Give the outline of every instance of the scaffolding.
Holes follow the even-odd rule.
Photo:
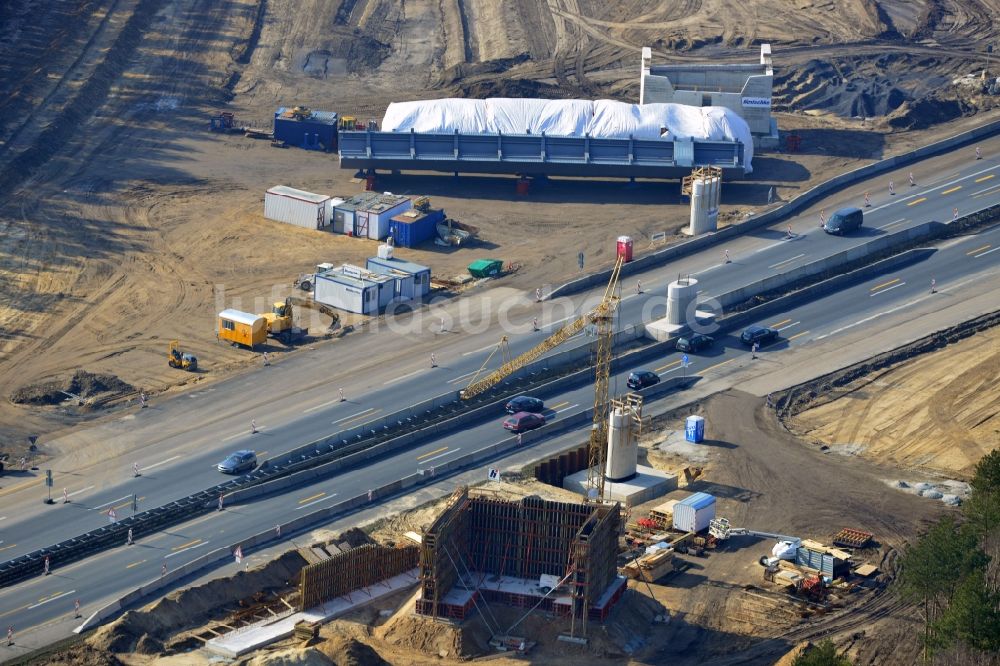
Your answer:
[[[470,496],[467,488],[461,488],[454,493],[446,509],[423,535],[420,559],[421,594],[416,605],[417,613],[435,618],[464,619],[482,602],[497,602],[516,607],[539,608],[560,615],[573,616],[573,632],[578,628],[585,636],[589,620],[603,621],[611,607],[621,595],[623,581],[617,574],[616,563],[618,535],[620,530],[620,506],[616,504],[579,504],[551,501],[532,496],[518,501],[507,501],[487,496]],[[558,594],[539,587],[543,576],[554,576],[558,580],[566,579],[565,592]]]
[[[299,591],[299,610],[304,611],[332,599],[343,596],[350,598],[353,592],[363,591],[370,597],[369,587],[385,583],[389,578],[410,570],[416,566],[419,554],[418,548],[414,546],[399,548],[368,544],[340,553],[320,562],[303,567],[300,574]]]

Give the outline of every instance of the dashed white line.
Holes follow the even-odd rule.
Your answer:
[[[488,345],[475,350],[469,351],[462,354],[463,356],[467,356],[479,353],[488,350],[493,349],[497,347],[497,342],[492,344]]]
[[[244,432],[237,433],[224,438],[220,441],[224,442],[229,441],[236,438],[251,435],[253,434],[246,431],[242,431]],[[266,426],[256,426],[257,433],[266,429]]]
[[[801,323],[800,321],[796,321],[794,322],[789,324],[785,326],[778,328],[774,329],[780,332],[795,326]]]
[[[295,510],[299,510],[310,506],[333,498],[337,496],[337,492],[333,494],[329,495],[296,507]]]
[[[30,610],[41,606],[53,601],[75,594],[77,590],[72,590],[67,592],[60,594],[44,600],[38,603],[31,605],[26,608]]]
[[[426,368],[421,368],[414,371],[398,376],[383,383],[383,385],[389,385],[403,380],[416,375],[426,370]]]
[[[433,457],[420,461],[417,465],[421,465],[438,459],[443,457],[448,456],[461,450],[461,447],[457,447]]]
[[[887,292],[899,287],[903,286],[908,283],[904,281],[884,289],[875,292],[870,294],[870,298]]]
[[[881,226],[877,227],[877,229],[881,230],[886,228],[900,223],[905,222],[905,218],[900,218],[902,219],[896,220],[894,221]]]
[[[977,254],[973,255],[972,254],[973,258],[979,258],[983,256],[987,255],[998,250],[1000,250],[1000,246],[997,247],[984,252]]]
[[[374,408],[369,408],[332,422],[333,425],[348,421],[368,413],[374,411]]]
[[[148,465],[141,467],[141,471],[149,470],[162,465],[166,464],[182,457],[180,455],[176,455],[167,459],[154,464]]]
[[[561,413],[568,410],[575,408],[579,406],[579,404],[573,404],[558,410],[555,410],[554,413],[557,414]]]
[[[127,495],[119,498],[94,507],[90,507],[91,510],[98,510],[116,503],[126,499],[130,499],[134,496],[131,494]]]
[[[77,490],[71,493],[67,493],[66,497],[72,497],[92,489],[96,486],[92,485],[79,490]]]
[[[303,410],[303,413],[308,413],[340,402],[342,401],[338,398]]]
[[[805,256],[805,253],[802,253],[790,258],[771,265],[767,268],[776,268],[783,265],[794,261],[800,258]]]
[[[191,546],[168,554],[164,556],[164,559],[195,549],[205,545],[210,542],[206,540],[199,543]]]

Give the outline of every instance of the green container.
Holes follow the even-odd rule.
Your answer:
[[[477,278],[494,277],[500,274],[503,269],[503,261],[498,259],[480,259],[471,263],[468,267],[468,271],[472,276]]]

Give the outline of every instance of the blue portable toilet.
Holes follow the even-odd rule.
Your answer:
[[[686,441],[694,443],[700,443],[704,440],[705,420],[700,416],[694,415],[688,417],[686,421]]]

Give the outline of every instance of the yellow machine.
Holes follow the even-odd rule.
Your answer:
[[[194,372],[197,370],[197,358],[193,354],[181,352],[178,340],[171,340],[168,346],[168,364],[170,367],[182,369]]]
[[[330,327],[334,328],[339,321],[339,316],[332,308],[311,300],[290,296],[283,301],[277,301],[273,303],[272,311],[261,315],[265,320],[268,334],[279,339],[285,345],[302,339],[308,334],[308,330],[297,327],[294,320],[293,305],[316,309],[333,318]]]
[[[346,130],[351,131],[355,130],[357,121],[356,117],[350,116],[343,116],[340,118],[339,129],[342,130]]]

